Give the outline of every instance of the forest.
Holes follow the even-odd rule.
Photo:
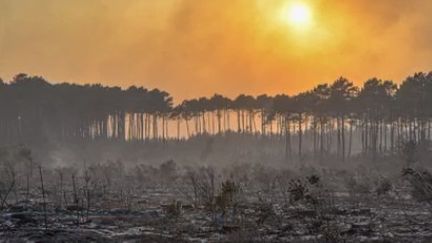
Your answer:
[[[312,89],[293,96],[282,94],[273,96],[265,95],[254,96],[242,94],[233,99],[217,94],[211,97],[203,97],[182,101],[176,105],[169,93],[157,89],[149,90],[143,87],[132,86],[126,89],[97,85],[81,85],[65,83],[50,83],[41,77],[18,74],[9,82],[0,81],[0,142],[4,144],[32,144],[50,140],[58,142],[72,140],[89,140],[145,142],[152,141],[161,142],[186,140],[198,136],[223,136],[227,134],[251,135],[261,137],[279,137],[285,148],[285,155],[289,157],[296,156],[301,158],[306,151],[322,157],[328,154],[335,154],[343,160],[355,152],[374,156],[378,153],[398,151],[401,142],[407,140],[418,142],[431,140],[432,96],[432,73],[417,73],[407,78],[399,85],[393,82],[374,78],[367,80],[362,87],[356,87],[351,81],[342,77],[330,84],[321,84]],[[354,149],[354,144],[358,144],[360,148]],[[306,140],[309,146],[303,146]]]
[[[330,84],[321,84],[310,90],[294,95],[240,95],[234,98],[216,95],[176,102],[167,91],[133,86],[126,89],[95,84],[82,85],[47,81],[43,77],[18,74],[12,80],[0,83],[0,242],[256,242],[431,242],[432,178],[431,168],[432,73],[415,73],[399,84],[375,78],[369,79],[359,88],[343,76]]]

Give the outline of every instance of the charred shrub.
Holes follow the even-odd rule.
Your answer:
[[[229,180],[222,182],[222,183],[220,191],[218,195],[216,196],[215,201],[216,207],[220,209],[224,214],[226,210],[229,207],[233,206],[234,200],[235,195],[239,192],[239,186],[237,185],[233,182]]]
[[[316,204],[319,196],[316,191],[321,189],[320,181],[320,177],[316,175],[313,175],[308,177],[307,176],[305,180],[298,179],[294,179],[290,181],[289,185],[288,190],[290,197],[290,201],[293,202],[297,202],[304,201],[311,204]]]
[[[389,193],[393,188],[393,186],[390,180],[385,178],[384,178],[379,181],[377,186],[375,190],[375,193],[379,196],[385,195]]]
[[[325,187],[318,175],[312,175],[303,179],[295,179],[290,182],[289,189],[290,199],[292,203],[300,204],[308,208],[303,210],[301,206],[297,212],[299,217],[303,220],[305,225],[307,225],[311,234],[319,236],[318,238],[319,242],[343,242],[342,231],[338,224],[338,219],[335,213],[337,211],[331,196],[331,193]]]
[[[165,184],[171,184],[177,177],[177,164],[172,160],[168,160],[160,165],[159,169],[161,176],[162,179]]]
[[[167,217],[172,218],[177,218],[181,216],[182,212],[182,203],[179,201],[173,201],[172,203],[168,204],[164,210],[167,216]]]
[[[417,169],[407,168],[402,171],[403,177],[410,183],[411,187],[411,194],[414,199],[420,202],[425,202],[432,206],[432,175],[429,171],[425,170]]]
[[[189,169],[186,174],[185,177],[187,183],[190,187],[192,192],[192,199],[195,206],[196,207],[203,205],[208,208],[212,208],[214,204],[215,195],[216,191],[216,174],[214,169],[210,167],[202,167],[198,169]]]

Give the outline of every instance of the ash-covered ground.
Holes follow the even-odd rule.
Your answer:
[[[289,167],[283,167],[260,163],[235,163],[225,167],[201,166],[184,166],[171,159],[156,166],[141,164],[126,167],[123,161],[86,164],[80,166],[44,167],[32,162],[31,151],[21,148],[8,152],[4,157],[16,163],[4,163],[1,172],[1,184],[0,242],[230,242],[432,242],[432,175],[425,169],[418,167],[407,167],[394,162],[394,168],[386,170],[381,169],[383,164],[393,163],[390,156],[375,167],[363,165],[344,167],[305,164]]]

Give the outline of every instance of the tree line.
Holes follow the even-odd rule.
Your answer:
[[[430,73],[417,73],[407,78],[399,85],[391,81],[374,78],[368,80],[360,87],[342,76],[331,84],[321,84],[310,90],[291,96],[283,94],[273,96],[265,95],[254,96],[242,94],[233,99],[217,94],[211,97],[203,97],[187,100],[175,105],[169,93],[156,89],[151,90],[141,87],[132,86],[126,89],[104,86],[100,84],[90,85],[81,85],[66,83],[52,84],[42,77],[18,74],[9,82],[0,81],[0,140],[4,143],[23,143],[40,142],[49,139],[65,140],[76,139],[125,141],[157,141],[180,140],[207,135],[223,136],[227,134],[252,135],[263,139],[276,137],[284,142],[286,157],[297,156],[301,158],[307,151],[321,157],[327,154],[334,154],[343,160],[353,154],[354,143],[360,144],[361,153],[373,155],[384,152],[396,152],[401,141],[427,142],[431,140],[432,96],[432,72]]]

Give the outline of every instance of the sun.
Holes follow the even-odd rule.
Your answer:
[[[296,3],[287,4],[282,11],[281,16],[282,20],[287,23],[296,28],[300,29],[304,29],[310,26],[312,22],[312,18],[313,16],[311,7],[305,3],[301,2],[294,2]]]

